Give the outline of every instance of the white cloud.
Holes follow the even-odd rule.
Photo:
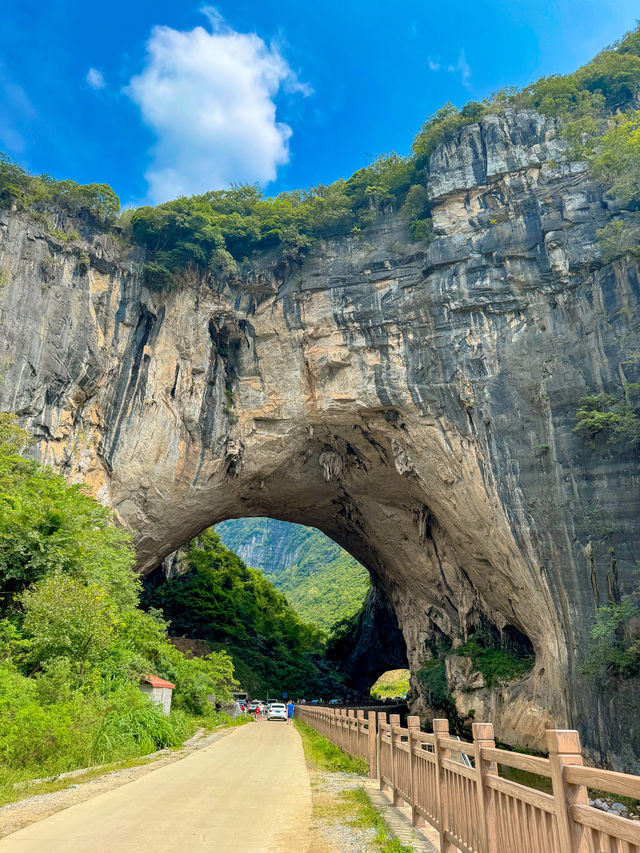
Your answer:
[[[471,89],[471,80],[472,70],[466,59],[465,51],[461,49],[456,62],[444,65],[438,60],[428,59],[428,69],[435,72],[442,70],[455,75],[459,78],[461,84],[467,89]]]
[[[203,8],[212,29],[197,27],[189,31],[180,31],[164,26],[154,27],[147,45],[147,62],[141,73],[131,79],[125,91],[139,107],[144,120],[156,133],[157,143],[152,150],[152,162],[146,174],[150,200],[157,203],[182,194],[192,194],[225,187],[234,181],[267,183],[275,179],[278,167],[289,161],[290,127],[276,120],[275,97],[280,90],[308,95],[311,90],[300,82],[275,45],[268,45],[255,33],[239,33],[230,28],[216,9]]]
[[[95,90],[99,90],[105,88],[106,84],[104,74],[98,69],[91,67],[88,71],[86,77],[86,81],[91,88]]]
[[[456,63],[452,65],[447,66],[447,71],[448,71],[459,76],[460,81],[465,88],[471,88],[471,68],[466,59],[465,51],[461,49]]]
[[[37,117],[37,113],[30,101],[26,91],[12,80],[4,66],[0,61],[0,147],[15,155],[21,155],[25,153],[26,145],[24,133]]]

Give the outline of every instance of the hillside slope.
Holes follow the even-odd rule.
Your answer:
[[[369,577],[366,569],[336,543],[315,528],[264,518],[247,518],[227,521],[218,525],[216,529],[225,545],[234,551],[249,565],[261,569],[277,589],[286,596],[292,606],[302,618],[327,629],[339,619],[350,616],[359,610],[369,587]]]
[[[174,638],[174,645],[194,652],[209,649],[227,651],[237,667],[236,675],[243,687],[254,695],[276,695],[283,691],[300,696],[310,693],[326,694],[335,691],[337,674],[322,659],[323,637],[316,627],[303,622],[262,573],[245,565],[241,559],[224,545],[215,531],[210,528],[182,549],[180,555],[189,570],[168,580],[157,574],[146,577],[143,602],[146,607],[160,609],[169,623],[172,636],[188,640],[188,646]]]

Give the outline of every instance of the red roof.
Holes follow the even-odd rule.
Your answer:
[[[174,689],[175,685],[157,676],[151,675],[146,675],[141,678],[141,681],[148,683],[154,687],[170,688]]]

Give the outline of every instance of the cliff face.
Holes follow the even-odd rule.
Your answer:
[[[250,566],[261,569],[269,574],[278,573],[290,568],[303,556],[303,551],[308,539],[315,533],[312,529],[292,527],[288,524],[274,519],[256,519],[230,520],[217,526],[217,530],[224,544],[235,552]]]
[[[486,702],[501,737],[521,725],[529,743],[538,744],[544,723],[578,726],[595,757],[629,767],[640,757],[640,730],[630,685],[614,697],[599,695],[579,674],[578,665],[598,599],[606,603],[611,569],[609,546],[616,549],[619,588],[629,593],[639,544],[637,462],[594,454],[574,432],[577,402],[588,390],[620,392],[622,383],[640,381],[637,267],[623,262],[603,263],[595,234],[612,212],[581,163],[565,163],[553,120],[533,113],[507,113],[468,127],[433,154],[427,188],[434,205],[435,238],[427,249],[408,243],[401,221],[389,214],[359,240],[347,237],[329,241],[296,266],[265,257],[245,266],[235,280],[184,280],[170,293],[151,293],[141,285],[139,256],[119,249],[105,235],[89,235],[82,247],[63,245],[17,214],[0,219],[1,409],[15,411],[39,439],[33,452],[91,488],[134,533],[143,572],[204,528],[227,518],[266,516],[317,526],[350,551],[371,572],[375,588],[395,608],[414,674],[427,654],[432,636],[463,634],[484,615],[495,625],[522,633],[534,646],[537,662],[531,675]]]

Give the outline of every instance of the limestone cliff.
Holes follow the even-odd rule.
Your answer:
[[[15,411],[38,438],[34,453],[90,487],[134,533],[143,572],[204,528],[231,517],[266,516],[317,526],[350,551],[371,572],[375,588],[392,603],[406,641],[410,665],[416,673],[434,635],[463,635],[484,615],[499,628],[510,626],[532,642],[537,660],[532,674],[487,702],[501,738],[514,737],[514,712],[529,725],[528,743],[538,743],[545,721],[579,727],[594,756],[620,766],[639,767],[640,731],[631,684],[615,696],[599,696],[577,669],[598,598],[606,602],[610,545],[616,548],[620,588],[628,593],[639,545],[637,461],[595,455],[574,432],[576,404],[588,389],[619,392],[622,382],[640,381],[637,266],[620,261],[603,263],[595,234],[613,211],[583,164],[566,162],[553,119],[510,111],[467,127],[432,154],[427,189],[433,204],[434,239],[427,248],[408,242],[402,223],[390,213],[360,238],[335,238],[296,264],[265,256],[245,265],[233,279],[186,277],[171,292],[151,293],[141,284],[141,254],[119,248],[108,236],[85,232],[82,244],[62,244],[23,216],[3,213],[0,222],[0,365],[0,408]]]

